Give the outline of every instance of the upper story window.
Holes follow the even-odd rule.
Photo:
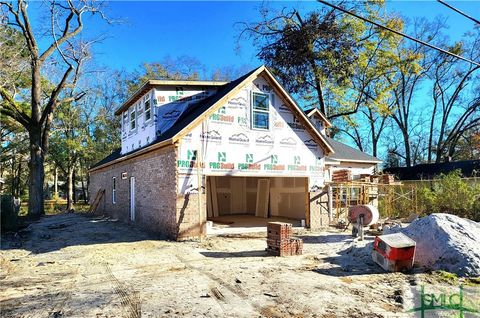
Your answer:
[[[131,131],[136,129],[136,105],[134,105],[130,113],[130,129]]]
[[[146,94],[148,95],[144,97],[144,121],[146,122],[150,120],[152,116],[151,115],[151,101],[150,94]]]
[[[122,131],[126,130],[127,125],[128,121],[128,111],[124,111],[126,112],[123,112],[121,125],[122,129]]]
[[[251,125],[253,129],[260,129],[269,130],[269,96],[268,94],[253,92],[252,95],[252,118]]]

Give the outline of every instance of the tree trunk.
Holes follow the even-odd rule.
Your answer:
[[[411,167],[412,164],[411,159],[411,147],[410,145],[408,132],[406,130],[402,130],[404,142],[405,152],[405,162],[407,167]]]
[[[85,178],[84,179],[84,175],[82,172],[81,177],[81,181],[82,193],[83,199],[85,204],[88,204],[87,195],[87,193],[84,180]],[[80,166],[81,168],[81,163]]]
[[[72,188],[73,198],[73,202],[76,206],[77,202],[76,183],[77,176],[76,175],[76,170],[73,166],[72,169],[73,173],[72,180]]]
[[[54,173],[54,192],[53,197],[54,199],[58,199],[58,168],[59,167],[55,166]]]
[[[67,171],[67,211],[71,211],[74,207],[73,200],[73,170],[70,166]]]
[[[16,178],[16,187],[14,197],[18,198],[20,197],[21,183],[22,165],[22,160],[21,157],[18,163],[18,166]]]
[[[16,167],[15,153],[13,153],[12,158],[11,173],[12,177],[11,182],[11,193],[14,197],[15,196],[16,182],[17,178],[16,177],[16,172],[15,165]]]
[[[44,157],[44,153],[42,149],[42,138],[40,129],[31,129],[29,136],[30,145],[29,178],[29,197],[28,214],[34,216],[45,215],[44,206]]]
[[[375,157],[377,157],[377,151],[378,139],[374,137],[372,139],[372,155]]]

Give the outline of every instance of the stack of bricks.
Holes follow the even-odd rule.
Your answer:
[[[384,174],[380,177],[382,177],[382,183],[387,184],[394,184],[395,182],[394,175],[388,174]]]
[[[280,256],[301,255],[303,251],[303,241],[299,238],[292,238],[292,224],[279,222],[269,222],[267,225],[267,250],[268,254],[276,256]]]
[[[370,174],[360,174],[359,179],[360,182],[364,182],[369,183],[370,181],[370,176],[371,178]]]
[[[346,170],[342,170],[334,171],[332,175],[332,181],[338,183],[352,181],[352,174],[350,170],[344,169]]]

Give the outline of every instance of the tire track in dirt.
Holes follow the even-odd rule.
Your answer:
[[[183,257],[175,253],[175,257],[188,268],[198,273],[207,278],[214,283],[208,288],[212,294],[214,299],[219,305],[226,315],[230,317],[232,309],[239,308],[246,309],[250,307],[255,314],[261,314],[263,308],[249,301],[248,297],[242,289],[238,286],[233,285],[225,281],[221,278],[209,272],[207,272],[191,264],[192,263]],[[225,290],[231,293],[231,295],[226,295]],[[222,294],[221,289],[225,289]],[[228,307],[230,307],[230,311]]]
[[[140,299],[139,292],[129,287],[118,280],[112,272],[110,267],[107,265],[105,265],[106,274],[109,279],[113,284],[115,293],[120,296],[120,303],[124,306],[127,313],[126,318],[141,318],[141,303]]]

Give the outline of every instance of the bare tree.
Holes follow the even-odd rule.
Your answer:
[[[432,56],[430,49],[415,42],[403,39],[403,44],[396,50],[397,58],[407,63],[399,64],[394,79],[388,77],[384,78],[393,86],[393,101],[394,105],[391,117],[397,125],[403,139],[404,154],[401,156],[404,158],[406,166],[411,166],[413,162],[412,157],[412,142],[410,136],[413,132],[411,127],[414,113],[419,111],[414,106],[415,104],[414,99],[424,81],[425,81],[430,70],[436,63],[435,56]],[[444,26],[443,22],[439,20],[433,22],[429,22],[425,19],[414,19],[413,24],[413,33],[416,38],[430,42],[440,36],[440,32]]]
[[[0,1],[5,23],[19,32],[27,50],[30,77],[29,82],[29,92],[22,104],[29,103],[29,108],[24,108],[18,98],[20,93],[18,85],[13,84],[0,87],[1,105],[1,113],[12,118],[22,125],[28,131],[30,156],[29,167],[29,202],[28,213],[32,215],[39,215],[44,213],[44,179],[45,175],[44,164],[48,148],[48,139],[55,110],[59,103],[67,103],[77,100],[83,96],[82,92],[75,92],[75,85],[79,77],[82,64],[86,57],[83,43],[77,39],[84,26],[84,17],[85,13],[96,14],[104,17],[97,2],[84,0],[80,1],[48,1],[49,26],[48,35],[50,42],[42,52],[38,42],[39,35],[32,25],[28,12],[28,4],[23,0],[15,1]],[[42,75],[46,73],[48,67],[58,76],[49,76],[48,82]]]
[[[433,107],[430,122],[430,130],[428,148],[428,162],[432,161],[434,156],[437,163],[452,157],[457,143],[464,133],[480,125],[480,83],[480,67],[475,65],[464,62],[443,54],[438,54],[438,61],[432,70],[431,77],[434,82],[432,87]],[[480,56],[480,27],[476,27],[476,33],[469,32],[463,42],[456,43],[450,50],[467,55],[471,60],[478,60]]]

